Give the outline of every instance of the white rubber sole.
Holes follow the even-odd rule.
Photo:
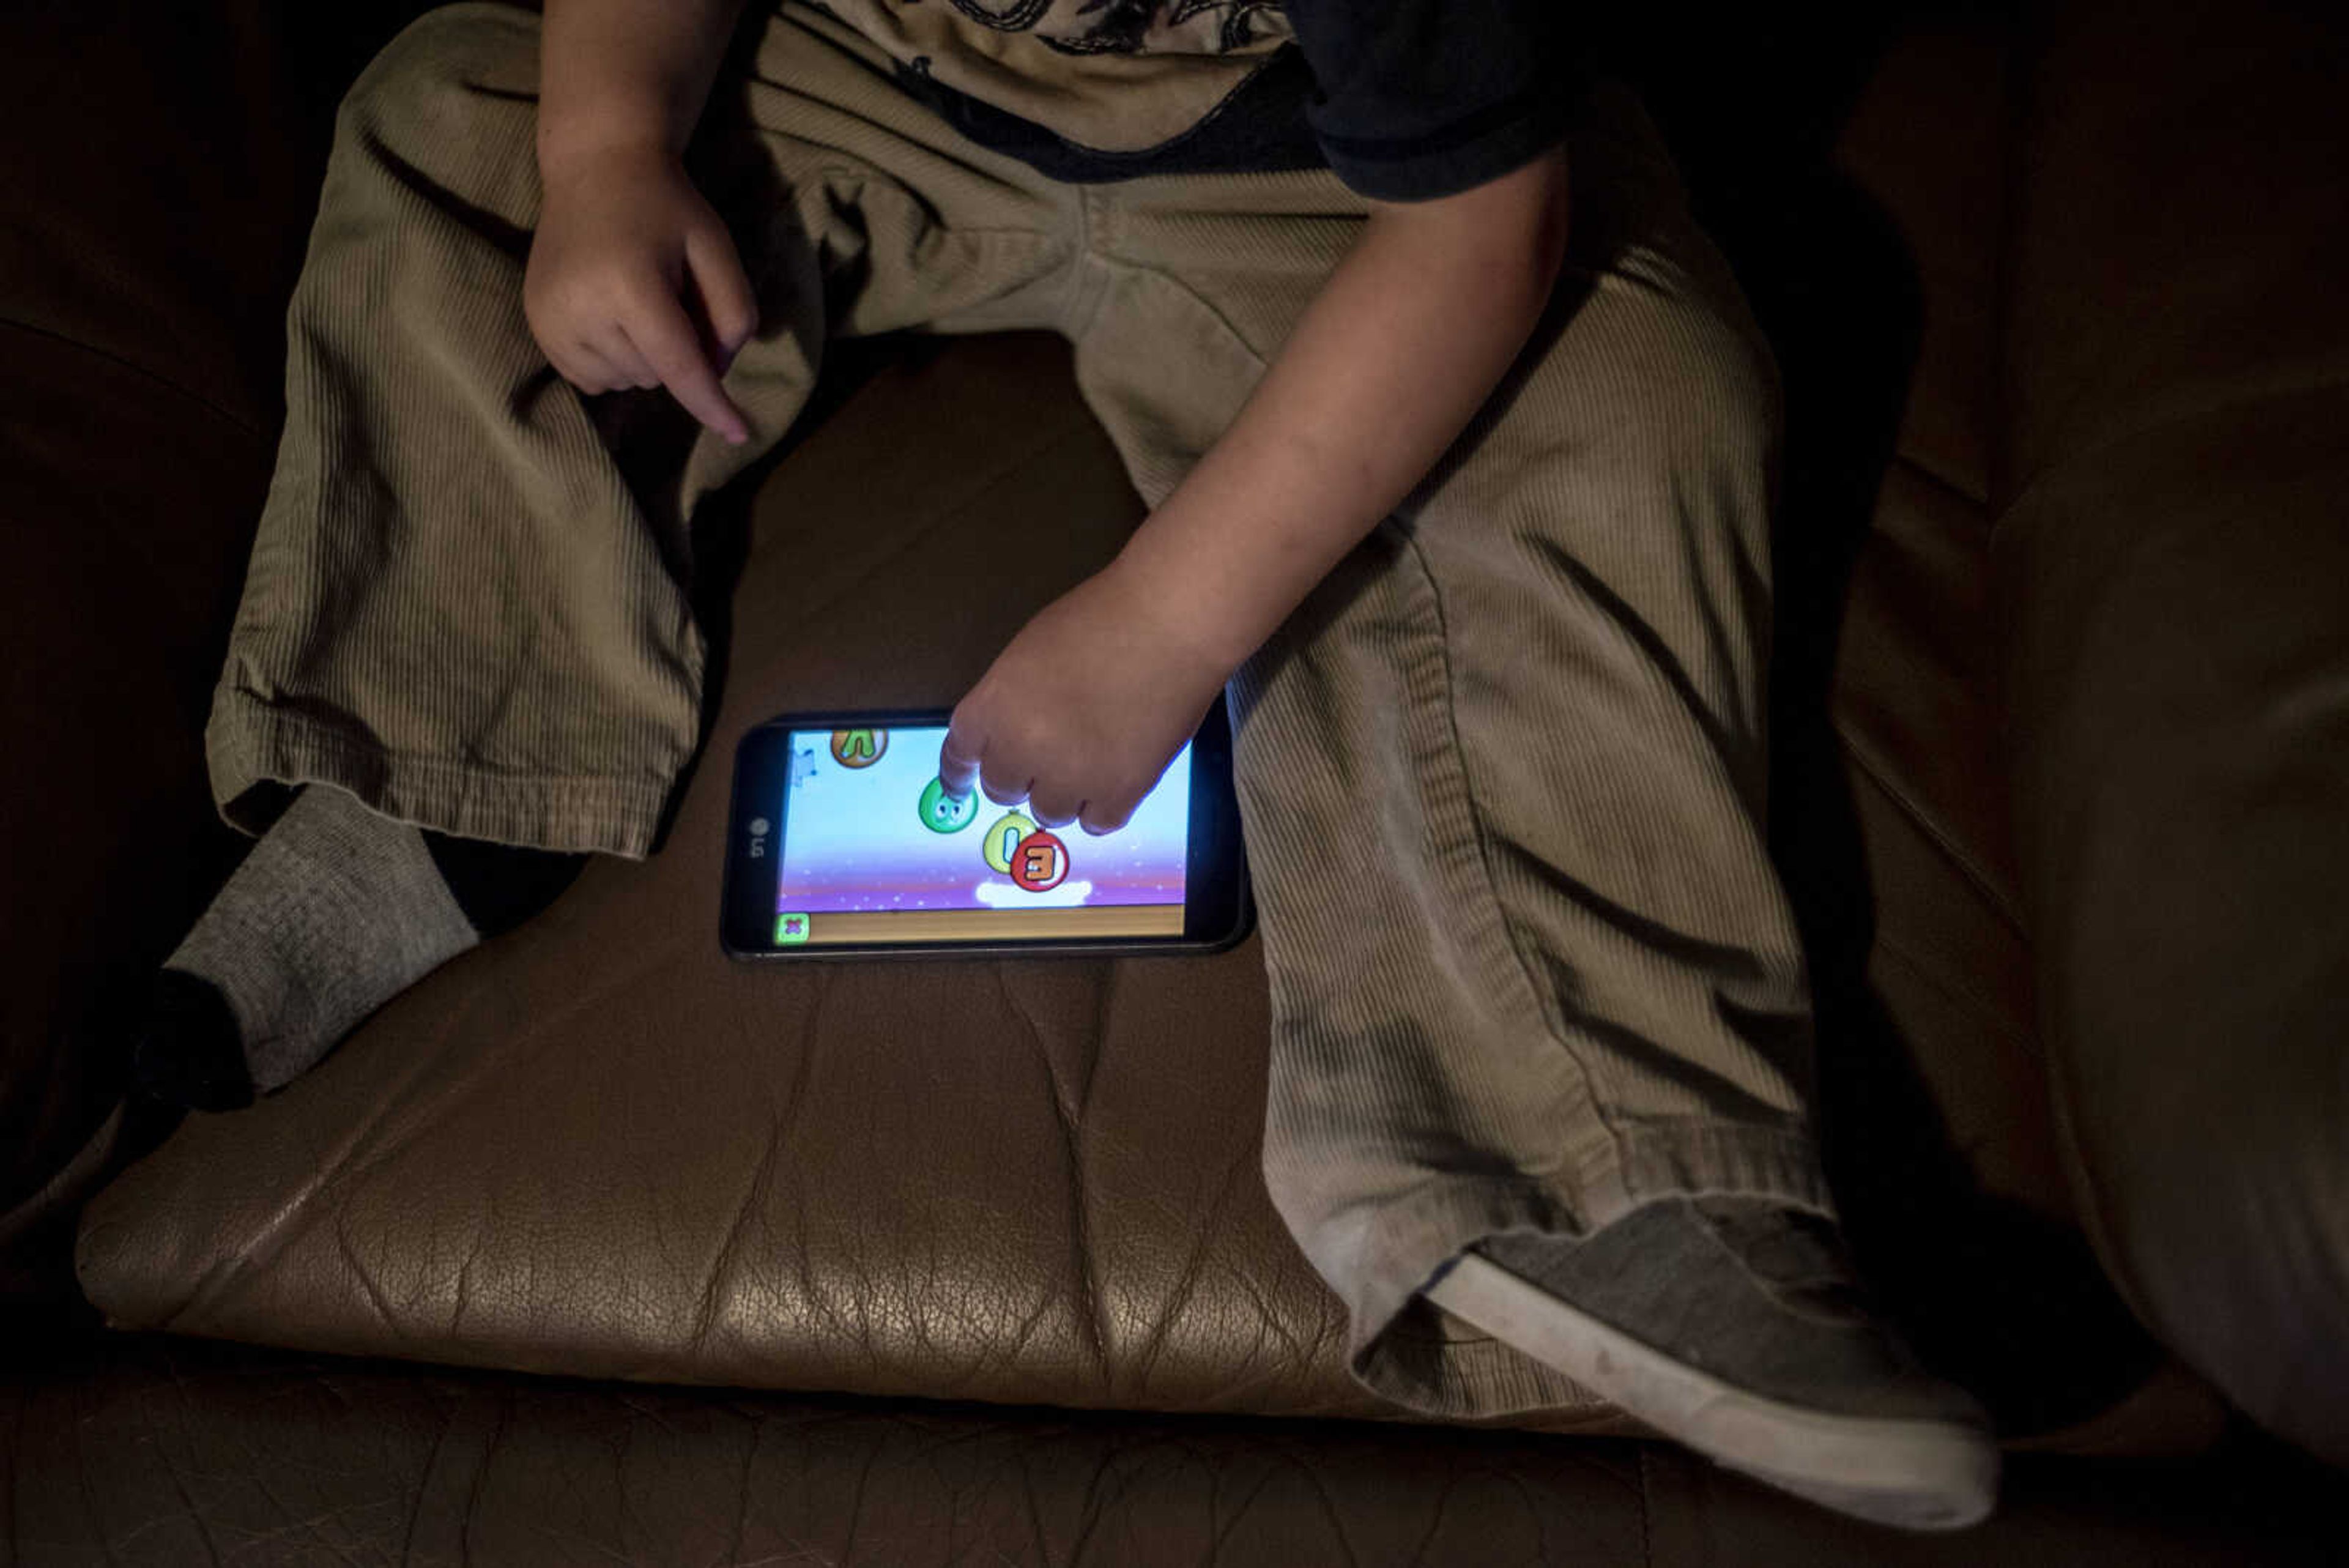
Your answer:
[[[1837,1511],[1878,1523],[1923,1532],[1963,1529],[1986,1518],[1995,1505],[2000,1454],[1987,1432],[1960,1424],[1839,1416],[1782,1403],[1725,1384],[1608,1325],[1473,1252],[1422,1293],[1447,1312],[1568,1376],[1647,1424],[1723,1465]]]

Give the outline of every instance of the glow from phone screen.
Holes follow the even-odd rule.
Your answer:
[[[1020,807],[998,806],[977,790],[959,800],[946,794],[936,777],[944,727],[792,732],[772,941],[776,947],[847,942],[1035,940],[1183,934],[1192,765],[1187,743],[1123,829],[1095,837],[1076,826],[1043,829]]]

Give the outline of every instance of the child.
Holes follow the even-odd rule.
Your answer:
[[[1352,1313],[1351,1366],[1371,1388],[1423,1411],[1489,1416],[1572,1397],[1574,1378],[1718,1459],[1853,1514],[1924,1528],[1971,1523],[1992,1506],[1997,1452],[1971,1400],[1919,1370],[1854,1301],[1800,1097],[1810,1014],[1799,945],[1762,844],[1768,484],[1776,416],[1771,367],[1722,264],[1690,223],[1651,130],[1624,94],[1573,81],[1545,0],[1309,0],[1169,9],[1140,0],[858,0],[784,5],[729,89],[756,133],[711,155],[726,223],[685,170],[740,0],[551,0],[544,16],[465,5],[429,16],[385,51],[348,98],[291,326],[287,429],[207,742],[222,810],[265,836],[166,969],[135,1071],[156,1097],[226,1107],[287,1082],[400,987],[553,898],[585,851],[641,856],[696,737],[704,648],[685,605],[690,518],[798,415],[829,335],[1055,328],[1151,513],[1114,563],[1035,617],[959,704],[939,763],[947,784],[1093,833],[1118,826],[1226,684],[1275,1014],[1265,1174],[1284,1220]],[[598,431],[596,394],[657,387],[705,428],[673,473],[622,476]],[[1431,1333],[1446,1312],[1493,1337]]]

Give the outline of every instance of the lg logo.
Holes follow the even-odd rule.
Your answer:
[[[771,823],[765,817],[755,817],[749,823],[749,830],[751,839],[750,858],[762,858],[765,852],[765,839],[771,829]]]

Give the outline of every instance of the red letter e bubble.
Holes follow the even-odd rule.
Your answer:
[[[1010,877],[1024,890],[1040,893],[1052,889],[1067,877],[1070,859],[1063,843],[1049,831],[1040,829],[1022,839],[1011,857]]]

